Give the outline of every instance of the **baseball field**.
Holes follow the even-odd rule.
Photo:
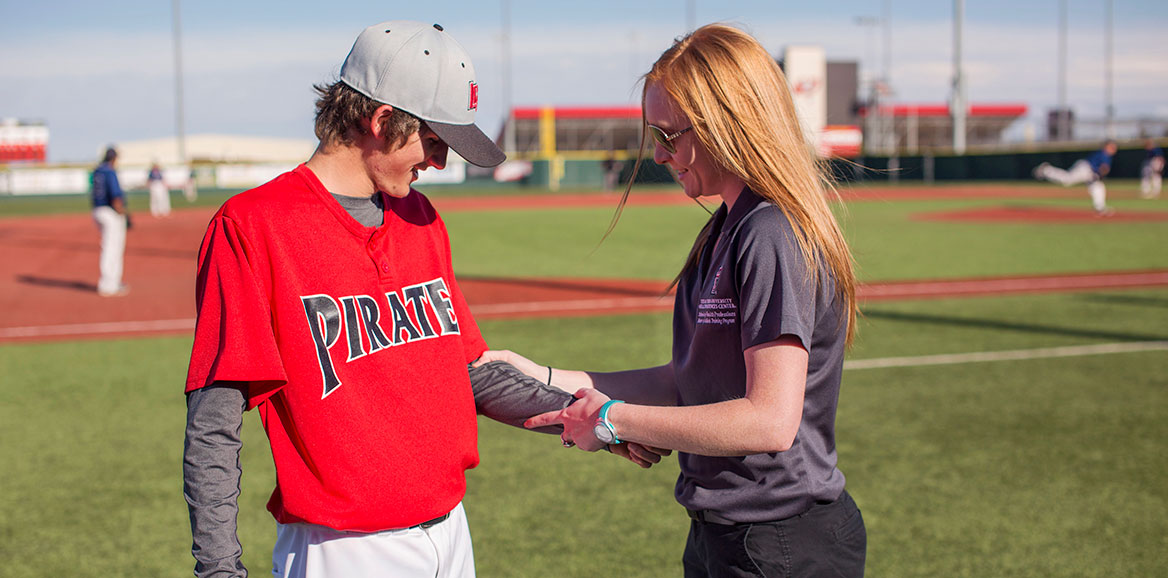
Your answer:
[[[1000,183],[843,189],[838,213],[859,265],[863,316],[846,367],[837,422],[840,466],[867,522],[869,577],[997,576],[1158,576],[1168,574],[1168,467],[1168,199],[1140,200],[1135,182],[1109,185],[1115,215],[1096,218],[1082,189]],[[185,410],[182,388],[191,341],[195,256],[205,223],[226,194],[205,194],[194,206],[174,196],[175,211],[169,219],[151,219],[143,195],[130,198],[137,213],[127,246],[128,297],[104,299],[94,294],[99,240],[83,199],[0,199],[0,464],[0,576],[186,576],[193,565],[180,470]],[[443,189],[428,191],[449,226],[457,273],[489,344],[561,367],[608,370],[661,364],[670,356],[670,299],[661,297],[707,213],[672,188],[637,190],[612,235],[600,242],[616,207],[614,196],[586,191],[564,192],[498,189],[478,191]],[[468,509],[479,577],[677,577],[689,519],[672,498],[675,457],[644,471],[614,456],[563,449],[557,439],[480,419],[481,466],[469,473]],[[245,419],[240,528],[245,562],[255,577],[268,574],[275,524],[264,508],[275,476],[257,415]]]

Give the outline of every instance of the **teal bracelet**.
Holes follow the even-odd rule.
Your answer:
[[[608,412],[613,405],[625,402],[621,400],[610,400],[602,405],[599,413],[598,420],[613,434],[614,443],[619,444],[621,442],[615,428],[608,419]]]

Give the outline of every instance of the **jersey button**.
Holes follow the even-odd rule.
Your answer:
[[[384,262],[381,265],[382,270],[387,273],[389,272],[389,267],[388,263]]]

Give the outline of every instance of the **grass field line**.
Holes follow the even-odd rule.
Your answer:
[[[477,305],[472,307],[472,312],[477,316],[503,316],[527,313],[555,312],[560,313],[577,312],[600,312],[608,310],[633,309],[643,311],[659,309],[673,309],[673,296],[664,297],[641,297],[537,301]]]
[[[1155,270],[1088,274],[1078,274],[1047,276],[1033,276],[993,279],[968,279],[917,281],[862,284],[859,288],[860,299],[894,298],[899,299],[923,296],[958,296],[968,294],[990,294],[1064,291],[1168,285],[1168,270]]]
[[[1159,351],[1168,350],[1168,341],[1146,341],[1142,342],[1127,342],[1002,351],[879,358],[845,361],[844,370],[856,370],[960,364],[982,362],[991,362],[1071,357],[1108,354]]]
[[[127,321],[35,326],[4,328],[0,328],[0,339],[13,338],[58,337],[62,336],[81,335],[126,334],[160,331],[193,331],[195,324],[195,318],[185,319],[159,320],[149,321]]]
[[[844,370],[852,370],[915,367],[972,363],[1028,360],[1156,351],[1168,351],[1168,341],[1127,342],[1000,351],[877,358],[844,361]],[[9,338],[62,337],[73,335],[127,334],[158,331],[193,331],[195,319],[174,319],[172,320],[112,322],[31,327],[0,328],[0,339]],[[638,302],[629,306],[642,306],[649,298],[634,299],[614,299],[609,301],[625,306],[625,302]],[[595,306],[594,300],[580,300],[581,306]],[[525,304],[536,311],[541,304]],[[518,304],[507,304],[507,308],[518,308]],[[496,307],[498,313],[506,313],[502,307]]]

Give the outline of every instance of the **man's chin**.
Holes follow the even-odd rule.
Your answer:
[[[404,183],[396,186],[384,189],[383,192],[391,197],[398,198],[403,198],[409,195],[411,188],[411,183]]]

